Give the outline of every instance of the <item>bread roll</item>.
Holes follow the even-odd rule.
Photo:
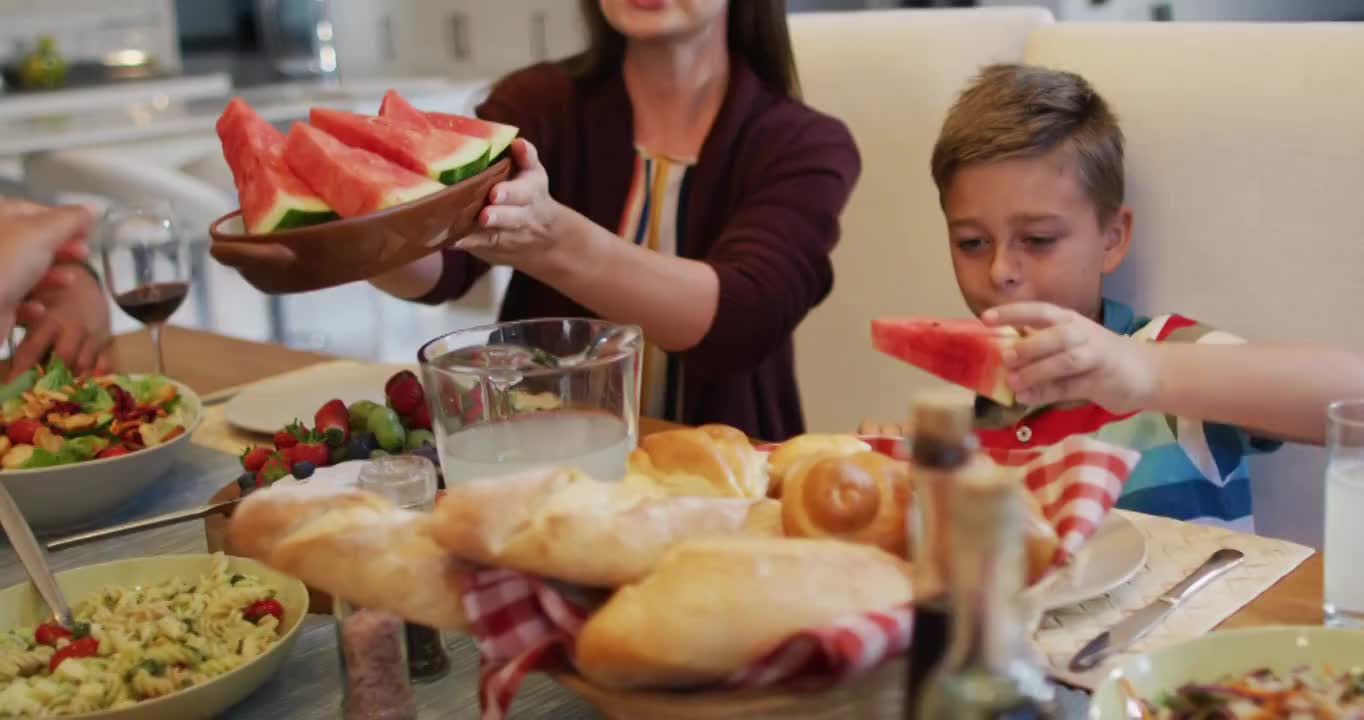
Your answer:
[[[738,429],[723,425],[704,425],[699,427],[661,432],[642,437],[637,448],[628,455],[627,471],[630,475],[647,478],[670,494],[746,498],[762,498],[768,494],[767,460],[764,454],[754,449],[749,439]]]
[[[782,481],[795,463],[814,455],[848,455],[873,450],[869,444],[853,435],[843,434],[824,434],[808,433],[791,438],[774,449],[768,459],[771,496],[780,498]]]
[[[644,578],[666,550],[682,540],[710,535],[750,534],[780,536],[779,504],[772,500],[683,496],[671,496],[659,489],[596,481],[572,470],[548,469],[457,485],[449,490],[436,507],[434,537],[447,551],[470,562],[507,567],[547,577],[595,587],[615,587]]]
[[[244,554],[303,581],[307,585],[363,607],[386,610],[413,622],[446,630],[462,630],[467,624],[462,610],[460,577],[468,568],[450,556],[431,538],[431,515],[399,509],[381,497],[353,489],[278,486],[253,492],[235,510],[229,522],[229,542]]]
[[[824,626],[857,613],[891,609],[911,601],[908,565],[876,548],[833,540],[745,538],[709,538],[682,543],[662,558],[654,572],[639,583],[620,590],[586,622],[575,644],[575,662],[580,672],[591,682],[607,688],[681,688],[721,681],[797,631]]]
[[[1053,527],[1044,516],[1040,505],[1033,494],[1024,489],[1023,492],[1029,512],[1029,519],[1025,521],[1025,532],[1026,582],[1030,585],[1038,581],[1050,571],[1060,545],[1060,540]]]
[[[908,548],[907,516],[911,495],[908,464],[873,451],[866,451],[851,455],[819,455],[809,456],[791,466],[785,479],[781,503],[784,529],[787,535],[797,537],[827,537],[873,545],[901,557],[907,557]]]

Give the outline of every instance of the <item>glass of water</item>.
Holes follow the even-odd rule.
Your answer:
[[[1364,514],[1364,399],[1333,402],[1327,409],[1328,424],[1326,485],[1325,492],[1325,579],[1324,608],[1326,625],[1359,628],[1364,627],[1364,573],[1360,572],[1356,553],[1364,542],[1364,525],[1359,520]]]
[[[442,468],[447,485],[549,465],[573,466],[600,480],[613,481],[624,478],[626,456],[636,445],[643,339],[641,328],[592,319],[560,318],[503,323],[453,332],[430,341],[418,352]]]

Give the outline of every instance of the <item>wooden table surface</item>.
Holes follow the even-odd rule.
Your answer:
[[[328,356],[294,350],[276,345],[254,343],[187,329],[167,327],[164,338],[167,373],[204,395],[326,360]],[[1285,624],[1317,625],[1322,623],[1323,571],[1322,556],[1318,552],[1267,591],[1219,626],[1229,628]],[[150,342],[145,332],[117,337],[114,343],[114,362],[117,369],[129,371],[150,371],[153,362]],[[641,433],[646,434],[670,427],[667,423],[641,418]]]

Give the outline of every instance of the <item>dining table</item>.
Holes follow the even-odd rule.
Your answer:
[[[191,387],[209,407],[226,402],[240,389],[256,381],[337,359],[326,355],[240,339],[171,325],[163,330],[167,374]],[[233,720],[251,720],[286,717],[304,720],[341,717],[342,682],[334,621],[330,615],[309,615],[281,672],[221,717]],[[240,473],[237,458],[229,453],[192,444],[181,462],[130,505],[100,523],[108,525],[202,504]],[[1221,623],[1219,629],[1282,625],[1318,625],[1322,624],[1323,568],[1321,553],[1315,553]],[[207,552],[203,522],[188,522],[60,550],[48,556],[56,571],[112,560],[150,555]],[[444,639],[452,669],[439,679],[415,686],[422,718],[478,718],[478,650],[466,635],[447,634]],[[583,699],[544,675],[528,676],[511,710],[512,718],[597,718],[601,715]],[[115,337],[110,354],[113,369],[124,372],[149,372],[154,365],[151,342],[145,331]],[[25,574],[11,547],[0,547],[0,588],[25,581]],[[645,435],[678,426],[641,417],[640,434]]]

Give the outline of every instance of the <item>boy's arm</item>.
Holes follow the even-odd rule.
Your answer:
[[[1326,406],[1334,400],[1364,397],[1364,359],[1359,354],[1334,349],[1300,346],[1190,344],[1180,343],[1141,344],[1153,367],[1155,380],[1144,406],[1164,413],[1238,426],[1258,436],[1319,445],[1324,444],[1326,431]]]
[[[981,317],[988,324],[1026,328],[1030,331],[1006,355],[1010,383],[1021,403],[1036,405],[1072,400],[1092,401],[1114,412],[1145,410],[1241,427],[1259,436],[1321,445],[1325,442],[1326,404],[1339,398],[1364,397],[1364,355],[1327,348],[1208,343],[1146,342],[1114,334],[1078,313],[1045,303],[1020,303],[987,310]]]

